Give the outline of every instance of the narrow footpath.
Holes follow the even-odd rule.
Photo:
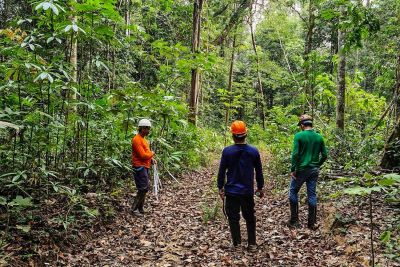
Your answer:
[[[350,259],[344,252],[345,247],[339,246],[330,233],[324,233],[324,218],[329,217],[325,213],[329,204],[321,204],[318,216],[321,227],[316,231],[311,231],[306,228],[306,205],[302,204],[300,210],[302,228],[294,230],[289,229],[285,224],[288,218],[287,197],[283,194],[272,194],[272,190],[268,187],[265,198],[256,200],[257,234],[258,251],[254,252],[248,252],[245,247],[246,241],[246,229],[242,218],[242,238],[243,248],[235,253],[231,247],[228,225],[221,211],[221,203],[212,189],[216,168],[198,173],[188,174],[181,178],[179,184],[172,180],[163,186],[158,202],[151,193],[146,204],[147,214],[143,217],[136,217],[129,213],[124,213],[100,235],[85,245],[82,250],[64,254],[64,262],[69,266],[363,266],[357,258]],[[207,220],[207,216],[212,217],[215,202],[218,210],[216,218]]]

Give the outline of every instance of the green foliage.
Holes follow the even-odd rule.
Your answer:
[[[183,0],[143,1],[89,0],[75,1],[53,0],[25,1],[8,0],[1,14],[7,21],[0,21],[0,121],[8,122],[0,125],[0,205],[9,218],[10,228],[20,233],[36,231],[27,224],[38,219],[32,215],[42,211],[47,203],[65,203],[51,220],[50,227],[67,231],[92,220],[116,215],[115,201],[134,189],[131,180],[131,139],[136,133],[138,119],[151,118],[154,126],[148,138],[160,164],[161,179],[166,179],[168,172],[175,173],[207,165],[221,154],[226,131],[225,114],[229,111],[228,125],[234,119],[243,119],[249,126],[249,142],[261,148],[267,157],[267,169],[274,175],[288,174],[293,135],[298,131],[297,116],[303,113],[313,113],[315,127],[325,138],[329,152],[328,162],[323,166],[328,170],[341,170],[357,173],[369,172],[378,164],[393,117],[380,119],[395,85],[400,32],[397,0],[376,0],[369,8],[356,1],[313,0],[313,10],[307,1],[271,1],[267,10],[256,9],[255,53],[248,27],[248,7],[235,10],[240,1],[207,1],[203,7],[200,50],[193,54],[191,47],[193,4]],[[346,31],[346,52],[347,60],[345,133],[337,132],[335,123],[337,79],[337,29]],[[361,195],[380,191],[390,203],[398,203],[398,178],[391,176],[370,178],[366,176],[357,180],[339,179],[342,184],[352,183],[353,187],[347,189],[346,194]],[[198,127],[187,123],[187,98],[193,68],[200,70],[201,91],[198,96]],[[305,55],[309,23],[310,9],[315,17],[310,54]],[[218,206],[217,202],[204,205],[205,222],[216,217]],[[78,47],[78,61],[76,66],[71,58],[74,41]],[[232,87],[228,91],[229,71],[234,57]],[[95,192],[99,196],[93,204],[85,195]],[[382,239],[389,244],[394,235],[386,235]],[[344,4],[347,15],[343,16],[338,8]],[[310,84],[310,92],[305,91],[305,84]],[[309,71],[307,81],[305,77],[306,67]],[[222,36],[222,43],[215,42]],[[265,128],[262,119],[265,113]]]
[[[219,211],[221,208],[220,202],[218,201],[212,203],[211,204],[203,203],[201,207],[202,207],[203,214],[202,216],[203,222],[204,224],[208,224],[210,220],[214,220],[218,217]]]

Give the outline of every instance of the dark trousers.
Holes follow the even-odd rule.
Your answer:
[[[253,195],[247,196],[226,195],[226,204],[225,206],[226,212],[229,222],[233,245],[236,246],[241,243],[240,224],[239,225],[240,217],[240,210],[242,213],[242,215],[246,222],[247,231],[248,237],[248,245],[256,245],[256,239],[255,232],[256,222],[254,206],[255,206],[254,199]]]
[[[138,191],[133,204],[133,210],[139,210],[139,212],[144,213],[144,205],[146,194],[149,190],[149,170],[144,167],[135,168],[134,166],[133,170],[133,174],[136,187]]]
[[[144,167],[136,168],[134,166],[134,169],[133,174],[136,187],[139,192],[148,192],[149,190],[149,171],[148,169]]]

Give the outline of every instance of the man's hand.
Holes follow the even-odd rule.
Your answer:
[[[255,195],[259,197],[259,198],[263,198],[264,197],[264,193],[263,189],[257,189],[255,193]]]
[[[290,176],[292,177],[290,178],[296,179],[296,172],[291,172]]]
[[[225,189],[219,189],[219,195],[222,200],[224,200],[225,195],[224,190]]]

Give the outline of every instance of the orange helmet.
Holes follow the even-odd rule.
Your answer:
[[[247,133],[247,129],[246,125],[243,121],[237,120],[231,124],[231,133],[235,135],[245,135]]]

